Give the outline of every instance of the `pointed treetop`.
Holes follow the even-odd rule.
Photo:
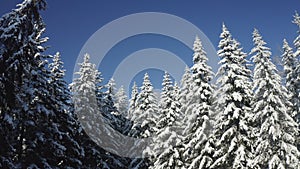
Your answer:
[[[284,37],[283,42],[283,46],[289,46],[289,45],[286,39]]]
[[[138,94],[138,88],[135,81],[134,82],[134,83],[132,87],[131,97],[133,97],[137,92]]]
[[[112,77],[108,82],[106,86],[107,90],[108,93],[111,94],[112,98],[113,96],[113,100],[117,99],[115,97],[116,91],[117,93],[116,84],[114,78]]]
[[[171,81],[170,78],[170,76],[168,72],[166,70],[164,74],[164,79],[166,79],[166,81]]]
[[[163,77],[163,81],[162,86],[163,86],[162,91],[163,93],[168,92],[169,92],[172,85],[172,81],[171,81],[169,73],[166,71],[165,72],[165,73]]]
[[[292,54],[293,50],[290,46],[287,40],[285,39],[283,39],[283,44],[282,49],[283,47],[284,52],[288,52],[287,54],[289,54],[289,56],[295,56]],[[286,53],[282,54],[284,55]]]
[[[287,79],[286,80],[287,84],[286,85],[289,89],[289,85],[291,84],[291,82],[293,75],[293,71],[295,68],[297,64],[297,62],[296,55],[294,55],[293,50],[289,45],[286,39],[284,39],[283,42],[283,47],[282,45],[283,52],[281,56],[282,58],[282,62],[284,67],[284,71]]]
[[[56,74],[57,76],[64,77],[65,73],[66,70],[63,67],[63,63],[60,57],[60,53],[58,51],[53,57],[53,59],[52,57],[53,62],[49,64],[49,68],[51,72],[58,72],[56,71],[60,72]]]
[[[199,62],[206,61],[208,60],[206,56],[206,52],[205,52],[200,39],[198,36],[196,36],[193,47],[194,52],[193,59],[194,64],[198,63]]]
[[[56,52],[56,55],[55,53],[54,58],[59,58],[60,56],[60,52]]]
[[[222,22],[222,30],[227,30],[226,26],[224,22]]]
[[[60,53],[59,52],[55,52],[57,53],[53,56],[52,61],[53,59],[53,63],[57,64],[58,63],[61,61],[60,57]]]
[[[132,99],[135,103],[135,101],[139,92],[138,87],[136,84],[135,80],[134,83],[132,87],[131,94],[131,101]],[[135,104],[134,102],[133,104]]]
[[[231,34],[224,23],[222,25],[222,32],[220,36],[220,38],[227,38],[225,37],[231,38]]]
[[[90,56],[87,52],[84,56],[84,63],[88,63],[90,59]]]
[[[144,77],[144,81],[143,84],[147,84],[150,83],[149,77],[148,73],[145,73]]]
[[[148,74],[149,73],[145,73],[143,81],[141,88],[140,86],[141,90],[149,91],[148,92],[153,90],[152,84],[150,80],[150,78]]]
[[[232,37],[230,32],[229,31],[226,27],[224,23],[222,26],[222,31],[219,37],[222,39],[220,41],[218,47],[219,48],[223,50],[219,51],[221,50],[217,51],[220,52],[224,50],[223,49],[224,47],[230,45],[231,41],[232,41]],[[225,49],[226,50],[225,48],[224,51]]]
[[[300,28],[300,17],[297,11],[295,11],[294,20],[291,22],[295,24]]]
[[[148,73],[145,73],[144,78],[145,79],[149,79],[149,77]]]
[[[254,28],[254,30],[252,34],[253,39],[254,43],[254,44],[259,45],[265,45],[266,43],[263,39],[258,30],[259,29]]]
[[[61,59],[60,52],[57,52],[53,57],[53,62],[57,64],[57,65],[61,63],[62,62]]]
[[[260,34],[258,30],[255,28],[253,32],[253,36],[252,34],[254,44],[256,47],[257,48],[253,48],[250,53],[251,54],[252,54],[258,51],[266,51],[262,54],[265,56],[270,56],[271,54],[270,48],[269,48],[265,46],[263,46],[267,44],[263,39],[263,38]]]

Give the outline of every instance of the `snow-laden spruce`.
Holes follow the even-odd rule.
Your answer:
[[[92,131],[97,131],[102,122],[103,121],[97,121],[98,119],[99,114],[96,96],[96,87],[98,72],[94,64],[90,63],[90,57],[87,53],[86,55],[85,53],[84,60],[80,65],[79,63],[80,67],[79,72],[75,72],[80,76],[78,78],[74,79],[74,80],[70,85],[71,90],[73,94],[73,100],[75,107],[75,111],[79,118],[85,130],[89,133],[98,133]],[[96,139],[98,137],[96,136],[91,136]]]
[[[158,124],[158,128],[161,129],[165,128],[167,126],[173,126],[173,124],[177,121],[179,117],[181,117],[180,107],[180,103],[179,102],[176,98],[176,92],[172,83],[170,76],[167,72],[165,72],[163,81],[162,86],[163,86],[161,94],[160,105],[159,119]]]
[[[153,91],[153,87],[150,80],[149,75],[146,73],[144,76],[143,84],[140,88],[141,90],[137,98],[136,109],[133,115],[133,119],[134,123],[133,127],[135,131],[134,137],[146,138],[152,136],[152,135],[156,130],[157,132],[158,111],[158,106],[157,99]]]
[[[117,89],[115,81],[112,77],[105,86],[105,87],[107,90],[107,95],[108,93],[111,97],[113,103],[116,103],[117,98],[116,97]]]
[[[80,140],[77,138],[82,137],[83,130],[81,126],[77,120],[77,118],[74,112],[73,105],[71,99],[71,94],[68,88],[68,85],[64,79],[65,75],[65,70],[59,52],[57,52],[52,59],[52,63],[49,64],[49,68],[51,75],[48,81],[51,87],[52,85],[53,87],[51,91],[53,99],[54,98],[58,101],[56,105],[53,105],[58,113],[60,111],[60,115],[55,119],[52,120],[55,121],[67,132],[62,136],[62,139],[65,144],[72,145],[69,149],[69,151],[66,151],[65,156],[76,158],[84,156],[84,148],[81,144]],[[82,161],[81,163],[77,158],[78,166],[82,165]],[[71,160],[74,161],[74,159]]]
[[[176,92],[173,85],[169,73],[165,72],[163,81],[162,86],[163,86],[161,94],[160,107],[160,112],[158,120],[158,130],[155,135],[153,139],[153,143],[146,149],[145,153],[146,153],[152,156],[150,157],[151,163],[150,168],[157,169],[165,169],[178,168],[178,169],[183,167],[183,162],[181,156],[180,150],[181,144],[182,139],[180,133],[177,129],[183,125],[181,120],[182,116],[180,110],[180,104],[177,97]]]
[[[132,87],[131,93],[131,97],[129,101],[129,106],[128,115],[128,119],[130,119],[131,120],[133,116],[134,110],[135,112],[137,99],[139,93],[138,88],[136,84],[136,83],[135,81]]]
[[[288,99],[291,103],[295,103],[294,105],[290,105],[288,110],[291,116],[296,120],[297,120],[298,107],[297,106],[297,100],[299,99],[297,95],[296,96],[297,90],[295,84],[295,80],[296,76],[295,71],[297,63],[297,59],[293,56],[295,56],[292,49],[289,45],[286,39],[283,40],[283,45],[282,50],[283,48],[282,61],[284,70],[285,80],[285,85],[288,90],[289,94]]]
[[[74,103],[74,113],[76,113],[85,131],[84,133],[88,133],[91,138],[96,141],[100,142],[101,138],[96,134],[102,131],[99,131],[100,127],[103,123],[102,118],[99,118],[99,114],[97,101],[96,96],[96,85],[101,79],[98,78],[99,73],[96,69],[94,64],[89,62],[90,56],[87,54],[85,54],[83,62],[79,64],[80,67],[79,72],[74,73],[78,75],[78,77],[74,79],[70,86],[71,91],[73,95],[72,99]],[[85,148],[85,160],[90,160],[90,162],[85,161],[84,166],[89,167],[96,166],[92,162],[100,161],[104,161],[101,156],[102,152],[97,149],[95,143],[93,145],[91,140],[83,137],[82,140],[84,140]],[[108,164],[103,164],[104,166]]]
[[[277,169],[300,169],[299,153],[296,146],[297,124],[291,116],[287,106],[287,91],[281,84],[281,78],[278,74],[276,67],[271,61],[271,52],[269,48],[265,46],[266,44],[256,28],[253,33],[253,37],[254,47],[251,51],[252,59],[255,65],[253,78],[254,100],[253,102],[254,122],[257,129],[255,147],[255,153],[254,164],[259,166],[260,168]]]
[[[189,67],[185,67],[184,73],[181,80],[179,94],[179,101],[181,104],[181,112],[185,114],[188,106],[189,105],[190,97],[192,94],[192,92],[190,92],[190,86],[192,82],[191,72]]]
[[[153,87],[151,83],[149,75],[146,73],[144,76],[143,83],[141,87],[140,88],[140,93],[138,94],[135,106],[135,110],[133,114],[132,115],[133,124],[132,129],[130,132],[130,136],[136,137],[139,138],[148,138],[153,136],[156,131],[157,133],[157,128],[158,114],[159,116],[158,110],[159,112],[158,102],[153,90]],[[129,168],[142,168],[149,167],[149,162],[147,158],[143,158],[145,159],[134,159],[131,163]],[[136,146],[140,146],[141,142],[137,139]],[[146,152],[144,156],[147,156]]]
[[[116,84],[113,78],[110,79],[107,84],[103,85],[102,82],[102,78],[100,73],[99,71],[98,79],[99,79],[96,85],[96,95],[97,103],[101,113],[105,119],[106,122],[114,129],[121,133],[126,135],[129,131],[131,125],[129,120],[126,119],[127,109],[127,100],[123,97],[127,98],[126,94],[121,91],[123,96],[122,95],[123,98],[117,96],[118,92],[116,88]],[[122,109],[120,112],[118,108]]]
[[[115,97],[116,97],[115,106],[119,113],[125,117],[127,117],[128,107],[128,99],[127,94],[126,94],[123,86],[121,86],[118,90]]]
[[[185,114],[185,119],[184,124],[186,125],[184,131],[184,140],[185,146],[183,156],[185,162],[185,166],[191,168],[206,168],[210,165],[212,161],[211,157],[207,157],[203,149],[206,142],[209,137],[210,127],[210,120],[212,101],[212,97],[214,89],[211,84],[211,81],[213,77],[213,73],[211,67],[207,65],[208,58],[200,40],[198,36],[196,36],[193,47],[194,52],[193,57],[193,65],[191,68],[192,75],[191,76],[192,81],[191,82],[189,88],[190,95],[188,105]]]
[[[99,100],[103,101],[103,98],[99,99],[98,89],[97,91],[98,86],[101,82],[100,73],[96,68],[95,64],[90,62],[90,56],[85,53],[83,62],[79,64],[80,66],[79,72],[75,72],[78,76],[70,85],[71,90],[73,94],[74,107],[75,111],[79,118],[84,130],[92,140],[98,144],[101,144],[103,147],[110,148],[110,151],[111,152],[105,152],[101,147],[99,147],[89,139],[83,137],[84,141],[86,154],[84,163],[85,162],[84,166],[91,168],[95,168],[95,166],[102,166],[121,167],[125,164],[119,161],[123,159],[114,155],[109,153],[117,150],[121,141],[114,133],[116,132],[108,126],[112,123],[107,122],[105,118],[107,118],[106,114],[110,114],[112,112],[106,111],[105,113],[99,110],[105,110],[99,106],[104,104],[99,104]]]
[[[210,168],[215,169],[219,168],[242,169],[250,168],[250,163],[252,155],[251,150],[251,138],[250,140],[251,130],[250,122],[251,114],[251,108],[250,104],[252,95],[250,77],[251,72],[246,65],[246,55],[242,50],[239,43],[233,39],[230,33],[223,23],[222,32],[220,36],[221,39],[218,46],[219,47],[218,54],[221,60],[219,61],[220,66],[217,73],[218,80],[217,78],[218,89],[216,95],[216,113],[218,113],[214,130],[213,135],[215,141],[216,149],[214,156],[214,161]]]

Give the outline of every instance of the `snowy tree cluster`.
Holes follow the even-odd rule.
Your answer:
[[[300,169],[300,16],[296,12],[293,22],[298,28],[298,35],[293,42],[293,48],[283,39],[282,56],[283,72],[282,76],[272,60],[272,53],[256,28],[253,33],[253,47],[249,54],[245,53],[239,42],[231,34],[223,23],[217,53],[220,58],[219,69],[215,74],[207,63],[209,58],[201,42],[200,38],[196,36],[193,48],[193,65],[186,68],[180,84],[175,83],[166,71],[164,75],[160,97],[155,94],[149,74],[145,73],[142,86],[133,85],[130,100],[122,87],[117,89],[114,80],[110,79],[107,84],[103,84],[101,73],[90,60],[90,56],[86,54],[73,82],[69,84],[64,80],[65,72],[60,54],[50,55],[44,54],[47,48],[43,45],[49,39],[42,36],[45,30],[45,25],[39,12],[47,7],[45,0],[23,0],[25,1],[0,19],[0,168],[75,168],[140,169],[144,168],[165,169]],[[123,135],[142,139],[150,137],[151,141],[143,152],[144,158],[131,158],[121,157],[99,146],[96,142],[105,142],[101,134],[104,130],[111,136],[114,132],[108,129],[103,130],[103,125],[109,125],[113,131],[117,131]],[[121,142],[113,140],[111,144],[117,149],[119,144],[127,144],[125,140]],[[212,81],[216,77],[216,84]]]

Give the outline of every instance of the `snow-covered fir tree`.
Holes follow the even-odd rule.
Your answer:
[[[119,106],[118,102],[120,98],[116,96],[117,94],[115,81],[114,81],[112,77],[107,84],[103,86],[101,82],[97,83],[97,89],[96,94],[98,102],[98,105],[103,116],[108,124],[114,129],[118,131],[123,134],[127,135],[129,131],[132,124],[131,124],[130,120],[126,119],[127,110],[124,114],[118,110],[117,106]],[[124,109],[127,109],[126,105],[128,101],[123,99],[123,101],[121,101],[123,105]],[[124,95],[127,99],[127,97],[124,91],[123,96],[124,98]]]
[[[201,41],[198,36],[196,36],[193,47],[194,52],[193,57],[193,66],[191,67],[192,75],[192,83],[190,83],[190,90],[191,94],[189,103],[185,114],[187,118],[185,122],[186,127],[184,131],[185,140],[184,141],[185,145],[185,149],[183,155],[185,159],[186,167],[195,168],[206,168],[212,163],[212,159],[207,154],[202,152],[205,144],[209,137],[210,123],[210,119],[212,102],[213,88],[211,82],[213,75],[211,67],[207,65],[208,59],[203,47]]]
[[[79,141],[82,133],[82,129],[80,125],[77,120],[76,116],[74,113],[73,105],[71,101],[71,95],[66,82],[64,79],[65,75],[65,70],[63,67],[63,63],[60,57],[60,53],[58,51],[52,58],[53,62],[49,64],[50,76],[48,81],[51,87],[50,91],[53,99],[54,97],[57,101],[57,104],[53,105],[55,109],[59,114],[53,121],[58,123],[61,127],[60,132],[58,132],[62,134],[57,138],[66,144],[70,145],[69,150],[65,154],[66,157],[72,157],[72,162],[77,162],[77,166],[72,167],[77,167],[82,165],[78,158],[83,159],[84,154],[84,150],[81,146]],[[61,167],[67,167],[71,162],[69,161],[61,161]],[[61,132],[62,130],[66,132]]]
[[[289,45],[286,39],[284,39],[283,42],[283,48],[282,46],[283,51],[282,58],[285,80],[285,85],[288,90],[289,98],[291,98],[287,100],[291,102],[292,103],[297,103],[298,97],[295,93],[297,93],[297,89],[294,87],[296,87],[294,84],[295,74],[296,72],[295,71],[297,63],[297,59],[293,56],[295,56],[292,49]],[[297,115],[298,109],[297,104],[287,107],[289,108],[288,111],[289,111],[291,116],[296,120],[297,120]]]
[[[144,76],[143,83],[141,87],[140,88],[140,93],[138,94],[135,106],[135,110],[133,114],[132,115],[133,124],[132,129],[129,135],[133,137],[140,138],[148,138],[153,136],[153,134],[157,132],[158,110],[159,112],[158,102],[153,90],[153,87],[151,83],[149,75],[146,73]],[[134,159],[131,163],[129,168],[142,168],[149,167],[149,161],[147,157],[146,159],[147,154],[145,153],[143,158]],[[139,139],[135,144],[140,145]]]
[[[213,135],[215,140],[216,150],[214,154],[214,161],[210,168],[219,168],[242,169],[250,168],[250,163],[252,156],[252,145],[250,139],[252,129],[250,125],[251,113],[250,115],[251,108],[252,92],[250,82],[250,76],[251,72],[246,65],[246,54],[242,50],[239,43],[233,39],[230,33],[223,23],[222,32],[220,36],[221,39],[218,46],[219,47],[218,54],[221,60],[219,61],[220,66],[217,73],[217,81],[218,87],[216,95],[216,110],[218,114]]]
[[[136,133],[135,132],[134,136],[142,138],[146,138],[152,136],[152,135],[156,130],[157,132],[157,125],[156,125],[158,118],[158,106],[157,99],[153,91],[153,87],[151,83],[149,75],[146,73],[144,77],[143,84],[140,88],[140,92],[137,98],[137,106],[135,111],[133,115],[133,119],[134,123],[133,128],[134,128]]]
[[[181,157],[181,153],[180,152],[182,148],[181,143],[182,140],[181,133],[176,129],[180,126],[182,126],[181,122],[182,116],[180,110],[180,104],[174,90],[170,76],[166,71],[165,73],[162,85],[163,86],[161,95],[160,106],[160,112],[158,120],[158,130],[153,138],[152,146],[151,144],[146,151],[149,155],[152,155],[151,160],[151,164],[150,168],[157,169],[183,168],[183,161]]]
[[[95,94],[96,89],[97,77],[98,73],[94,64],[89,62],[90,56],[87,54],[85,54],[83,62],[79,64],[80,66],[79,72],[76,72],[79,78],[74,79],[70,86],[73,95],[74,109],[86,133],[88,133],[91,138],[99,142],[102,141],[96,139],[101,139],[97,134],[102,131],[99,130],[103,122],[99,117],[98,104],[97,106],[96,93]],[[85,151],[85,160],[90,157],[90,163],[83,163],[87,167],[91,167],[96,166],[96,163],[100,163],[100,161],[105,161],[101,159],[101,153],[96,147],[90,139],[85,140],[85,138],[81,138],[84,140],[84,144],[86,144]],[[91,157],[94,155],[96,157]],[[107,165],[106,163],[102,165]]]
[[[98,72],[94,64],[90,63],[90,56],[87,54],[84,55],[84,61],[78,65],[80,65],[80,67],[79,72],[74,73],[80,76],[79,77],[73,80],[73,81],[70,85],[71,90],[73,94],[73,100],[75,107],[75,113],[78,114],[78,118],[79,118],[86,131],[91,131],[90,133],[94,133],[93,130],[97,131],[102,122],[101,121],[97,121],[99,115],[97,114],[99,113],[98,108],[96,97],[96,83]],[[97,136],[93,137],[97,138]]]
[[[113,136],[114,130],[108,126],[113,124],[109,120],[107,123],[107,118],[106,114],[110,114],[112,112],[101,112],[104,110],[111,110],[109,109],[104,109],[99,106],[99,101],[103,101],[104,103],[100,105],[106,105],[105,99],[106,97],[99,99],[100,95],[98,90],[102,88],[98,86],[100,85],[102,80],[100,72],[96,69],[95,64],[89,63],[90,56],[87,54],[85,54],[83,62],[79,64],[80,66],[79,72],[75,72],[78,76],[70,85],[71,90],[73,94],[73,98],[75,107],[75,112],[78,116],[85,132],[84,136],[86,132],[91,139],[84,137],[83,141],[85,150],[84,166],[90,168],[94,168],[98,167],[103,168],[107,167],[116,168],[122,168],[126,162],[123,158],[112,155],[111,151],[118,149],[120,141],[120,139],[116,140],[116,135]],[[111,148],[110,152],[104,151],[101,147],[98,147],[96,143],[100,143],[104,147],[109,147]],[[116,121],[114,116],[112,114],[113,121]]]
[[[115,106],[119,113],[125,117],[127,117],[128,107],[128,99],[127,94],[126,94],[123,86],[121,86],[118,91],[117,90],[116,97]]]
[[[254,121],[257,128],[255,147],[256,147],[255,152],[254,164],[259,166],[261,168],[275,169],[280,168],[298,169],[300,167],[299,152],[297,149],[296,144],[297,124],[291,116],[286,103],[287,93],[285,88],[281,84],[281,78],[278,74],[276,67],[271,61],[271,52],[269,48],[265,46],[266,44],[256,28],[253,33],[253,38],[254,46],[251,51],[252,59],[255,65],[253,78],[254,100],[253,110],[254,114]]]
[[[111,80],[105,85],[102,84],[102,80],[103,80],[101,73],[102,72],[98,72],[97,79],[98,79],[96,85],[96,97],[98,106],[102,114],[110,123],[114,123],[115,119],[114,115],[118,114],[115,106],[114,99],[113,99],[116,88],[115,89],[116,84],[115,84],[113,79],[109,79]],[[114,126],[113,124],[110,125]]]
[[[110,95],[111,98],[113,103],[115,103],[117,99],[116,97],[117,89],[115,81],[112,77],[105,86],[105,87],[107,90],[107,94]]]
[[[103,115],[111,126],[112,127],[116,130],[124,134],[127,134],[131,125],[130,120],[129,122],[126,118],[126,114],[127,113],[123,114],[117,110],[119,109],[116,107],[118,104],[117,90],[115,81],[112,77],[106,85],[102,86],[102,85],[103,84],[99,83],[100,88],[104,89],[102,91],[97,89],[97,94],[98,104]]]
[[[134,112],[136,108],[136,104],[138,95],[139,93],[138,88],[136,84],[136,83],[135,81],[132,87],[131,93],[131,97],[129,101],[129,108],[128,113],[128,117],[131,121]]]
[[[128,99],[127,94],[126,94],[123,86],[121,86],[118,90],[115,95],[115,100],[116,98],[114,105],[118,113],[115,115],[117,127],[121,129],[117,130],[126,135],[128,134],[131,128],[132,124],[133,123],[129,120],[131,119],[127,119],[129,108],[129,103]]]
[[[161,129],[167,126],[172,126],[178,118],[180,115],[180,105],[178,101],[175,97],[176,97],[170,76],[167,72],[165,72],[162,85],[163,86],[161,95],[160,104],[160,112],[159,116],[158,127]]]
[[[192,78],[190,68],[186,66],[184,72],[184,73],[181,80],[179,94],[179,101],[181,104],[181,111],[185,116],[186,110],[189,104],[190,98],[192,94],[192,92],[190,92],[190,86],[192,82]]]

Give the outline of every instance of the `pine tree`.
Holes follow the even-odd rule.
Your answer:
[[[112,77],[106,85],[102,86],[102,84],[98,83],[97,88],[99,88],[96,93],[98,102],[98,105],[103,116],[108,124],[115,130],[125,135],[129,134],[130,127],[132,126],[132,122],[130,120],[126,119],[127,114],[127,110],[128,104],[127,97],[124,90],[122,92],[121,90],[122,96],[117,96],[118,92],[116,92],[116,84]],[[121,112],[117,109],[119,108],[118,107],[124,110],[122,110]],[[126,111],[123,113],[122,111]]]
[[[190,92],[190,85],[192,82],[191,72],[189,67],[186,67],[183,75],[181,81],[179,93],[179,101],[181,104],[181,112],[184,113],[185,117],[186,110],[189,104],[190,98],[192,94],[192,92]]]
[[[146,73],[144,77],[143,86],[142,84],[141,91],[138,96],[137,101],[137,107],[133,117],[134,123],[133,127],[136,131],[135,135],[134,136],[142,138],[146,138],[151,136],[157,129],[157,127],[156,123],[158,119],[158,112],[157,99],[154,94],[152,85],[149,78],[149,75]]]
[[[180,148],[182,139],[180,134],[177,130],[177,127],[181,126],[180,120],[182,116],[180,110],[180,104],[177,98],[169,75],[166,71],[165,73],[162,85],[163,86],[161,95],[160,106],[160,112],[158,124],[158,129],[152,143],[145,152],[152,155],[151,160],[151,168],[160,169],[179,168],[183,168],[183,162],[180,156]]]
[[[212,102],[213,87],[210,83],[212,79],[213,74],[210,66],[207,65],[207,61],[208,59],[202,45],[200,39],[196,36],[194,43],[193,51],[194,49],[193,60],[194,64],[191,68],[193,81],[190,85],[190,92],[192,93],[188,107],[187,106],[186,114],[188,118],[185,124],[187,125],[184,133],[185,139],[185,151],[183,155],[185,159],[186,165],[191,167],[189,168],[206,168],[212,163],[211,157],[207,157],[201,152],[206,142],[209,137],[210,123],[210,118]],[[194,164],[190,166],[191,162]]]
[[[60,163],[60,167],[66,168],[69,164],[76,163],[71,167],[78,167],[82,165],[81,158],[83,157],[84,151],[82,147],[80,147],[80,143],[78,142],[80,138],[82,129],[80,125],[77,121],[76,115],[74,114],[73,105],[71,101],[71,95],[66,82],[64,79],[65,71],[63,67],[63,63],[61,60],[59,52],[57,52],[53,57],[53,62],[49,64],[49,69],[51,74],[48,82],[51,87],[50,91],[53,99],[54,97],[57,101],[55,105],[52,105],[55,107],[55,111],[60,114],[52,121],[59,124],[60,128],[58,132],[61,133],[59,140],[64,144],[69,145],[68,150],[65,154],[65,160]],[[66,161],[69,159],[71,161]]]
[[[140,93],[138,94],[135,106],[135,110],[132,117],[133,123],[132,129],[130,133],[130,136],[137,138],[148,138],[153,136],[153,134],[157,132],[157,128],[158,114],[159,109],[158,108],[158,104],[157,99],[153,91],[153,87],[151,83],[149,75],[146,73],[144,76],[143,84],[140,88]],[[129,168],[144,168],[149,167],[149,159],[145,157],[147,153],[143,154],[143,158],[138,158],[133,160],[131,163]],[[136,148],[142,144],[138,139],[135,144]],[[144,150],[147,147],[143,147]]]
[[[295,93],[296,93],[297,89],[296,89],[294,84],[295,74],[294,70],[296,69],[297,59],[293,56],[295,56],[292,49],[289,45],[285,38],[283,41],[283,50],[282,59],[285,77],[285,82],[286,88],[287,88],[291,99],[287,99],[292,103],[296,103],[298,98]],[[294,105],[290,105],[292,106],[288,106],[290,114],[295,120],[297,120],[296,116],[297,116],[298,107]]]
[[[250,122],[251,114],[250,116],[251,106],[250,107],[252,93],[250,86],[250,71],[246,65],[246,54],[242,52],[242,49],[237,41],[233,39],[230,33],[223,23],[222,31],[220,38],[218,54],[221,59],[219,63],[220,67],[217,73],[217,80],[218,88],[217,93],[216,108],[218,115],[215,128],[213,133],[216,144],[216,150],[214,154],[215,161],[210,168],[228,168],[235,169],[242,168],[244,169],[249,168],[249,162],[252,156],[251,151],[251,143],[250,139],[251,129]]]
[[[98,90],[102,88],[97,85],[101,84],[102,79],[100,72],[96,69],[95,64],[90,63],[89,59],[90,57],[87,53],[84,57],[84,61],[80,65],[79,72],[75,73],[79,75],[70,85],[71,90],[73,94],[73,99],[75,107],[75,112],[78,116],[83,127],[84,131],[82,140],[82,144],[84,147],[85,154],[84,161],[84,166],[88,168],[103,168],[107,167],[116,168],[122,168],[126,162],[124,159],[113,154],[113,151],[117,151],[119,146],[120,140],[114,133],[115,132],[112,128],[108,127],[110,125],[106,120],[105,114],[100,110],[105,110],[98,106],[100,101],[104,101],[97,98],[100,97]],[[104,150],[101,148],[109,148],[110,152]],[[102,147],[98,147],[97,142]],[[106,103],[100,104],[100,105],[107,104]]]
[[[129,103],[128,119],[130,119],[131,121],[134,112],[136,108],[136,104],[138,95],[139,93],[138,88],[136,84],[136,83],[135,81],[132,87],[131,96]]]
[[[71,90],[73,94],[73,98],[75,113],[77,114],[80,121],[85,131],[94,141],[101,142],[99,135],[101,132],[100,128],[103,123],[100,117],[99,119],[99,114],[95,91],[96,91],[97,76],[98,74],[94,64],[89,62],[90,56],[85,53],[84,60],[80,65],[80,71],[75,73],[80,77],[75,79],[70,85]],[[102,152],[99,151],[93,141],[83,136],[82,140],[85,145],[85,160],[90,159],[90,163],[83,163],[87,167],[91,167],[95,166],[102,161],[101,154]]]
[[[127,117],[128,107],[128,99],[124,89],[122,85],[117,92],[116,95],[116,99],[115,106],[118,111],[122,116]]]
[[[117,110],[115,106],[114,99],[113,99],[115,92],[116,88],[115,87],[116,85],[113,79],[109,79],[111,80],[105,85],[102,84],[102,79],[101,74],[102,73],[98,72],[97,79],[98,79],[96,85],[96,97],[98,106],[103,116],[110,125],[110,126],[119,131],[121,131],[121,129],[117,127],[117,125],[115,121],[116,120],[115,115],[118,115]]]
[[[253,33],[253,37],[254,47],[251,51],[252,59],[255,64],[253,81],[254,85],[254,106],[253,110],[255,114],[254,119],[255,124],[258,129],[256,142],[255,145],[256,148],[254,162],[261,168],[275,169],[280,168],[299,168],[300,161],[299,160],[299,152],[296,147],[296,142],[297,124],[293,119],[289,113],[287,108],[286,101],[287,96],[285,88],[281,84],[281,79],[275,66],[271,61],[271,52],[269,48],[265,46],[266,44],[256,28]]]
[[[105,87],[107,90],[107,95],[110,95],[113,105],[115,103],[117,99],[116,96],[117,90],[115,81],[112,77],[105,86]]]
[[[94,133],[93,131],[97,131],[97,129],[101,125],[100,121],[96,121],[98,116],[98,108],[95,91],[96,91],[96,87],[97,71],[94,64],[90,63],[89,58],[90,60],[90,56],[87,54],[85,54],[83,63],[80,64],[80,71],[75,73],[79,75],[79,77],[75,79],[74,80],[70,85],[71,90],[73,93],[73,99],[75,107],[75,112],[77,113],[80,120],[86,131],[91,131],[91,132],[88,133]],[[97,136],[93,136],[91,137],[97,138]]]
[[[116,84],[113,78],[111,78],[107,84],[101,87],[101,83],[99,83],[99,87],[103,89],[103,91],[99,90],[97,91],[98,105],[99,106],[103,116],[112,128],[124,134],[129,131],[128,130],[128,126],[123,126],[128,124],[126,119],[126,115],[121,114],[118,110],[116,106],[116,104],[118,101],[117,93]]]
[[[170,76],[166,71],[165,73],[162,85],[163,86],[161,95],[160,104],[160,113],[159,117],[158,126],[159,128],[163,128],[167,126],[172,126],[180,115],[180,105],[178,101],[177,99],[176,101],[176,96],[174,92],[174,87],[170,78]]]

